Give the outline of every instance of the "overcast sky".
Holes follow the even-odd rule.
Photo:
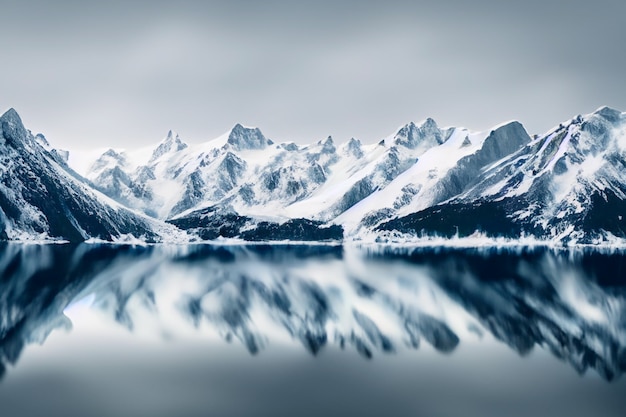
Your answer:
[[[43,132],[55,146],[73,148],[112,146],[132,147],[159,141],[172,128],[190,143],[212,139],[238,123],[260,127],[267,136],[278,141],[311,142],[331,135],[341,142],[353,136],[369,144],[389,134],[404,123],[432,117],[441,125],[454,125],[482,131],[509,119],[521,120],[531,133],[540,133],[573,116],[607,105],[626,111],[626,1],[615,0],[440,1],[245,1],[56,1],[0,0],[0,112],[14,106],[32,131]]]

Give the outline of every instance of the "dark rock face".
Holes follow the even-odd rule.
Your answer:
[[[470,236],[477,231],[482,232],[490,236],[512,238],[520,237],[523,227],[508,217],[509,211],[504,203],[487,201],[479,201],[468,204],[459,204],[451,203],[429,208],[425,210],[396,219],[390,220],[381,224],[376,230],[389,231],[394,230],[417,235],[451,237],[455,236],[464,237]]]
[[[342,213],[359,202],[366,197],[373,193],[375,189],[372,184],[371,178],[369,176],[362,179],[355,183],[340,199],[331,210],[329,217],[334,217]]]
[[[251,222],[250,217],[241,216],[231,211],[229,212],[213,206],[208,208],[197,211],[183,217],[166,221],[181,229],[196,235],[203,240],[213,240],[220,237],[231,238],[238,237],[243,228]]]
[[[246,162],[233,153],[227,152],[219,166],[218,173],[219,171],[218,187],[220,191],[225,192],[232,190],[238,183],[238,181],[245,170]]]
[[[181,213],[189,209],[202,202],[206,185],[199,172],[195,171],[187,177],[184,182],[186,188],[182,199],[178,201],[171,211],[174,214]]]
[[[304,219],[291,219],[284,223],[266,222],[268,221],[255,222],[252,218],[239,215],[232,211],[228,212],[215,206],[188,214],[184,217],[170,220],[168,222],[205,240],[213,240],[219,237],[230,238],[237,237],[247,241],[282,241],[286,240],[299,241],[341,241],[343,237],[343,227],[335,225],[326,226],[321,222]]]
[[[322,222],[318,222],[306,219],[292,219],[282,224],[267,222],[262,222],[258,223],[255,229],[244,231],[241,235],[244,240],[253,241],[281,241],[285,240],[302,241],[341,241],[343,238],[343,228],[337,225],[325,226]]]
[[[475,153],[462,158],[454,168],[450,170],[440,183],[437,194],[434,200],[435,204],[442,202],[458,195],[475,183],[480,176],[481,172],[486,166],[514,153],[530,141],[530,137],[525,130],[522,125],[516,122],[512,122],[493,131],[486,139],[481,149]]]
[[[348,142],[346,149],[347,153],[351,156],[358,159],[362,158],[364,155],[361,142],[357,139],[351,138]]]
[[[238,151],[256,149],[263,149],[270,145],[272,142],[265,138],[258,128],[250,129],[251,128],[246,128],[239,124],[237,124],[232,129],[228,138],[227,142],[233,149]]]
[[[427,142],[429,146],[435,146],[444,142],[447,138],[443,132],[438,127],[434,119],[428,118],[423,125],[418,127],[414,123],[410,123],[399,130],[396,134],[395,139],[395,143],[408,148],[413,149]]]

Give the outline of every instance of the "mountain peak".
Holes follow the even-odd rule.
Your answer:
[[[432,118],[428,118],[418,126],[413,121],[399,129],[395,136],[394,141],[397,145],[401,145],[407,148],[414,149],[423,143],[427,143],[433,146],[444,142],[444,138],[442,133],[435,121]]]
[[[428,128],[438,128],[438,126],[435,120],[429,117],[421,124],[421,126],[423,129]]]
[[[174,153],[185,149],[189,146],[182,141],[177,133],[171,130],[169,130],[167,135],[153,152],[149,162],[153,162],[162,156],[168,153]]]
[[[7,139],[16,142],[23,141],[28,137],[28,133],[22,122],[21,118],[17,112],[14,108],[9,108],[0,118],[0,131],[3,136]]]
[[[247,128],[238,123],[232,128],[228,137],[227,142],[234,150],[240,150],[263,149],[272,143],[271,141],[266,138],[258,128]]]
[[[9,108],[1,117],[0,115],[0,120],[3,121],[11,121],[17,123],[22,123],[20,116],[14,108]]]
[[[346,147],[346,152],[350,155],[354,156],[356,159],[361,158],[364,154],[362,149],[362,145],[360,141],[354,138],[352,138],[347,142]]]
[[[622,114],[619,110],[614,109],[607,106],[602,106],[592,113],[595,115],[598,115],[612,122],[618,121],[620,118]]]

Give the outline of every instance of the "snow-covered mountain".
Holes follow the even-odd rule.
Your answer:
[[[92,238],[110,241],[136,238],[146,241],[159,241],[175,239],[185,239],[185,234],[176,228],[130,210],[93,189],[77,174],[66,165],[67,154],[50,148],[43,135],[33,136],[23,125],[16,110],[10,109],[0,117],[0,240],[43,240],[56,239],[74,241],[83,241]]]
[[[410,166],[427,150],[443,143],[454,133],[455,129],[441,130],[430,118],[419,127],[412,123],[401,128],[397,133],[375,145],[363,146],[356,138],[338,147],[330,137],[308,146],[299,146],[293,143],[276,144],[264,137],[259,129],[244,127],[238,124],[229,132],[216,139],[203,144],[188,146],[172,132],[150,152],[145,150],[132,152],[109,149],[104,152],[88,167],[76,168],[104,193],[121,202],[157,218],[164,219],[175,218],[183,213],[216,205],[231,208],[241,215],[279,219],[302,217],[325,221],[331,220],[377,189],[384,187]]]
[[[184,229],[198,239],[210,240],[223,237],[251,240],[412,240],[427,236],[469,236],[477,233],[493,237],[519,238],[525,236],[556,242],[589,243],[626,239],[626,189],[623,172],[626,165],[626,115],[605,107],[589,115],[578,116],[543,135],[531,138],[519,122],[507,122],[487,132],[472,132],[463,128],[440,128],[433,119],[404,125],[378,143],[366,145],[355,139],[339,145],[330,137],[308,145],[277,143],[265,137],[259,129],[236,125],[222,136],[202,144],[187,144],[172,130],[158,144],[135,150],[107,149],[86,153],[53,150],[42,135],[34,137],[19,122],[21,139],[36,151],[22,152],[21,169],[47,170],[46,163],[70,182],[63,187],[80,187],[79,195],[125,216],[109,219],[113,233],[84,230],[73,234],[73,239],[103,236],[107,239],[124,233],[152,236],[130,228],[128,221],[173,229]],[[7,224],[9,210],[14,227],[3,227],[7,230],[26,230],[28,235],[67,236],[39,225],[57,222],[72,222],[62,206],[41,223],[33,212],[42,212],[46,195],[63,193],[53,187],[44,187],[32,203],[27,198],[17,211],[5,202],[0,224]],[[22,175],[6,175],[3,201],[16,201],[13,194],[25,188]],[[1,151],[15,164],[14,153],[22,148],[11,143],[12,122],[8,122]],[[15,111],[8,111],[3,118],[20,120]],[[20,239],[20,233],[6,234],[1,238]],[[100,219],[109,218],[96,209]],[[29,220],[21,224],[20,215]],[[25,194],[33,200],[34,192]]]
[[[341,225],[352,235],[397,215],[438,203],[458,193],[480,168],[516,150],[531,140],[518,122],[497,127],[491,134],[470,132],[461,128],[441,128],[430,118],[419,124],[409,123],[378,143],[364,146],[356,138],[337,146],[331,136],[306,147],[291,143],[274,144],[257,129],[238,125],[219,138],[200,145],[187,145],[171,132],[156,147],[133,152],[110,149],[102,153],[91,165],[82,167],[82,172],[101,191],[120,202],[151,216],[174,223],[180,227],[191,228],[205,238],[221,236],[234,237],[262,222],[277,225],[320,226],[331,223]],[[453,169],[465,158],[470,158],[458,169]]]
[[[414,233],[450,235],[469,235],[478,230],[492,236],[519,237],[523,235],[544,239],[576,243],[594,243],[626,238],[626,114],[604,107],[589,115],[576,117],[545,134],[537,137],[517,151],[483,169],[459,193],[442,203],[385,223],[379,229]]]

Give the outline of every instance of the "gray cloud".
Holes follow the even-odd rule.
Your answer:
[[[432,116],[442,125],[462,125],[479,131],[509,119],[520,119],[532,133],[539,133],[578,113],[585,113],[605,104],[626,110],[625,55],[626,29],[621,20],[626,13],[624,1],[602,0],[593,3],[563,0],[514,2],[410,1],[367,2],[352,0],[339,2],[321,1],[313,3],[282,1],[82,2],[68,0],[54,2],[32,1],[4,1],[0,29],[0,48],[3,57],[0,84],[0,108],[16,107],[30,128],[44,132],[55,145],[71,147],[124,146],[156,142],[172,127],[190,142],[207,140],[224,132],[237,122],[258,126],[274,140],[313,141],[331,134],[342,141],[354,136],[370,143],[392,132],[398,125]]]

